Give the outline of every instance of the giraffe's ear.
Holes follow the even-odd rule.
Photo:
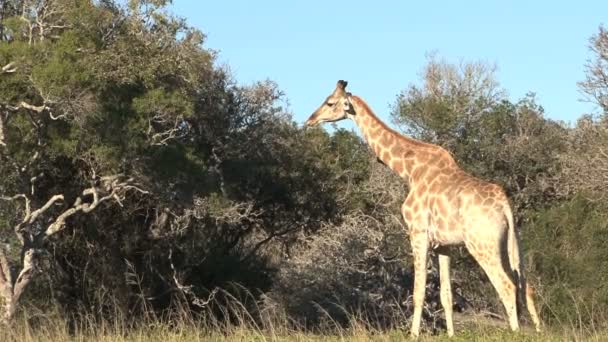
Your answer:
[[[338,88],[344,91],[348,83],[348,82],[343,80],[339,80],[337,83],[337,88]]]

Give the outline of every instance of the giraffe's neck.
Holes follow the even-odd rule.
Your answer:
[[[352,117],[355,122],[360,129],[365,139],[379,159],[399,175],[407,180],[411,183],[414,172],[418,167],[422,166],[420,160],[426,158],[431,159],[431,155],[436,152],[435,145],[425,143],[402,135],[391,129],[375,115],[366,103],[360,98],[356,96],[352,96],[351,101],[354,107],[355,113]]]

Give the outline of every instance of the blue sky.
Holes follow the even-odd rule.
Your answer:
[[[364,98],[379,116],[388,121],[390,108],[399,92],[419,80],[420,72],[426,63],[426,54],[434,51],[449,62],[481,60],[498,65],[497,79],[514,102],[530,91],[535,92],[548,117],[573,123],[580,115],[595,110],[591,104],[582,102],[576,83],[584,78],[584,64],[590,56],[588,41],[602,23],[608,23],[608,1],[359,1],[274,1],[218,0],[214,1],[174,0],[171,10],[208,35],[206,46],[219,51],[219,63],[228,64],[238,82],[246,84],[265,79],[275,80],[285,93],[295,120],[301,124],[333,89],[338,78],[348,80],[350,91]]]

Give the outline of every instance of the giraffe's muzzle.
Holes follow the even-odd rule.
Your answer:
[[[316,113],[314,113],[306,120],[305,125],[307,127],[309,127],[314,126],[318,124],[318,119]]]

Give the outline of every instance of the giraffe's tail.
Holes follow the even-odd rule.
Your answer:
[[[519,246],[519,241],[514,223],[513,213],[509,205],[504,206],[504,212],[508,225],[508,253],[511,270],[515,281],[516,291],[516,304],[518,317],[522,312],[523,308],[521,304],[525,304],[524,307],[527,308],[537,331],[540,331],[540,321],[535,306],[533,298],[533,290],[527,283],[524,274],[524,267]]]
[[[515,227],[513,214],[510,205],[504,205],[504,213],[508,226],[508,242],[507,246],[510,270],[515,282],[517,309],[518,317],[521,313],[521,298],[525,298],[526,285],[524,277],[522,273],[523,269],[520,252],[518,236]]]
[[[515,274],[517,286],[519,287],[521,281],[523,265],[522,265],[519,245],[519,241],[515,227],[513,214],[510,206],[505,204],[504,209],[504,214],[506,218],[508,226],[508,252],[509,262],[511,269]]]

